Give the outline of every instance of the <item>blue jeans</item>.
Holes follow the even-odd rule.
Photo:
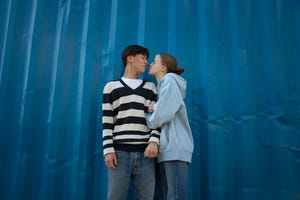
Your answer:
[[[187,162],[179,161],[164,161],[166,162],[159,163],[159,170],[161,177],[161,183],[163,199],[172,200],[187,200],[188,198],[188,164]]]
[[[127,199],[129,187],[132,180],[132,186],[134,191],[134,195],[136,200],[152,200],[154,196],[155,184],[155,160],[150,158],[145,158],[143,152],[133,152],[117,151],[116,154],[118,161],[117,170],[108,170],[108,200],[123,200]]]

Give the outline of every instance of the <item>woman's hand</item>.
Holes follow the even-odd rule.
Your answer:
[[[155,102],[151,102],[148,107],[148,113],[153,113],[154,112],[154,108]]]

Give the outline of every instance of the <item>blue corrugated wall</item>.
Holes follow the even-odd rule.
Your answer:
[[[101,143],[101,97],[104,84],[108,81],[120,77],[123,72],[120,57],[121,50],[129,44],[136,43],[146,46],[151,52],[149,63],[158,52],[165,51],[175,55],[185,70],[184,76],[188,82],[186,102],[195,142],[195,152],[190,168],[189,191],[190,199],[213,200],[295,200],[300,199],[300,0],[63,0],[59,1],[37,0],[0,0],[0,200],[20,200],[43,199],[48,200],[71,199],[81,200],[104,199],[106,195],[106,171],[103,161]],[[146,73],[142,78],[155,80]]]

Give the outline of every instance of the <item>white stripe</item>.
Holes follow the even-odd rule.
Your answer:
[[[113,117],[107,117],[103,116],[102,119],[102,123],[110,123],[110,124],[114,123]]]
[[[150,138],[146,135],[147,136],[139,135],[119,135],[121,136],[117,136],[113,139],[117,140],[126,139],[130,140],[131,139],[146,139]]]
[[[110,103],[103,103],[102,105],[102,109],[105,110],[112,110],[112,107]]]
[[[121,111],[117,114],[119,115],[115,117],[119,119],[125,118],[129,116],[131,116],[145,118],[145,112],[143,110],[129,109],[130,110]]]
[[[120,81],[112,81],[108,83],[107,83],[104,88],[103,90],[103,94],[110,94],[112,91],[113,90],[123,87],[124,87],[121,83]]]
[[[158,131],[156,131],[152,130],[152,134],[159,135],[160,135]]]
[[[109,139],[110,140],[105,140],[103,141],[103,145],[110,144],[114,143],[113,142],[113,140]]]
[[[103,130],[102,134],[103,132],[103,137],[108,136],[112,136],[112,130],[110,129],[103,129]]]
[[[151,90],[155,93],[158,93],[156,92],[156,88],[154,84],[155,83],[150,82],[146,82],[143,87],[143,88]]]
[[[125,124],[127,125],[115,126],[114,132],[130,131],[148,132],[149,130],[147,126],[139,124]]]
[[[109,153],[115,152],[114,148],[112,147],[104,149],[103,154],[105,155]]]

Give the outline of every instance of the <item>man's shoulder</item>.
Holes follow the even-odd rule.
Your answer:
[[[107,82],[105,86],[104,87],[104,91],[107,93],[109,93],[113,90],[118,88],[123,87],[123,86],[119,79],[118,80],[114,80]]]
[[[142,80],[146,83],[143,85],[152,86],[150,87],[155,87],[155,84],[153,82],[146,80]]]
[[[115,79],[117,80],[112,80],[107,82],[105,86],[110,85],[112,85],[120,83],[120,79]]]
[[[147,88],[152,89],[150,88],[155,88],[155,84],[154,83],[150,81],[144,80],[144,87]]]
[[[147,89],[148,90],[154,91],[156,94],[156,87],[154,83],[150,81],[146,81],[144,80],[145,83],[144,84],[143,88]]]

